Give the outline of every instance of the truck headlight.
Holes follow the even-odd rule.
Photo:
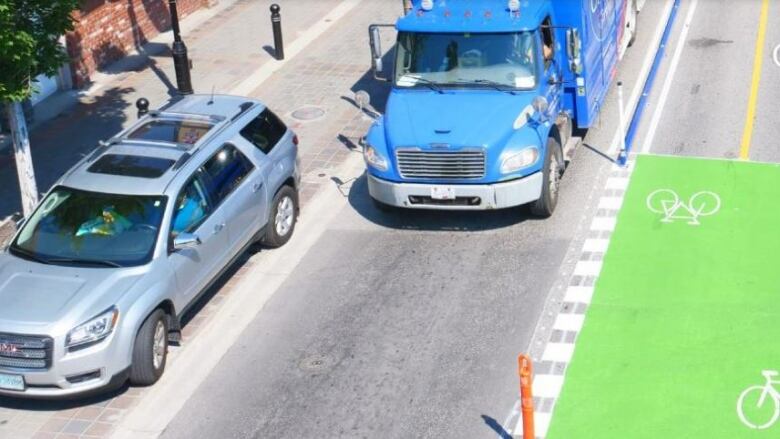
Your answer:
[[[539,148],[532,146],[524,149],[518,153],[509,156],[504,159],[501,166],[501,172],[504,174],[509,174],[530,166],[536,163],[539,157]]]
[[[376,168],[381,171],[387,171],[388,167],[388,161],[377,152],[375,148],[370,145],[366,145],[364,149],[364,158],[367,164]]]
[[[67,334],[66,341],[66,347],[73,347],[101,340],[109,336],[117,324],[119,317],[119,312],[114,306],[112,308],[74,328]]]

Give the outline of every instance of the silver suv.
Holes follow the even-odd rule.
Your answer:
[[[248,246],[258,241],[272,248],[286,244],[294,231],[298,210],[297,188],[300,178],[296,136],[283,122],[260,102],[234,96],[191,96],[143,116],[136,124],[106,142],[66,173],[49,192],[0,256],[0,394],[27,397],[64,397],[97,391],[129,381],[136,385],[151,385],[159,379],[165,368],[168,342],[180,340],[180,316]]]

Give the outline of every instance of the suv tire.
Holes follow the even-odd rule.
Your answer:
[[[281,188],[274,197],[265,235],[262,242],[266,247],[275,248],[281,247],[288,242],[294,232],[296,222],[299,210],[298,201],[298,193],[291,187],[286,185]]]
[[[138,386],[148,386],[157,382],[163,374],[166,366],[168,345],[168,319],[166,314],[162,309],[157,309],[145,320],[138,332],[134,345],[129,379],[132,384]]]

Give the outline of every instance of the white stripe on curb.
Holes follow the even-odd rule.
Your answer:
[[[230,94],[239,95],[249,95],[276,72],[282,68],[293,58],[300,53],[310,44],[327,31],[332,26],[359,4],[361,0],[344,0],[329,13],[303,33],[294,41],[285,48],[285,59],[280,61],[273,60],[266,63],[258,69],[249,77],[232,90]]]
[[[574,271],[574,275],[579,276],[598,276],[601,270],[603,264],[602,261],[579,261],[576,265]]]
[[[564,301],[568,302],[590,304],[591,302],[594,291],[593,287],[570,286],[568,287],[564,297]]]
[[[587,239],[583,246],[583,251],[586,252],[591,252],[591,253],[595,252],[606,253],[609,245],[609,239]]]
[[[552,328],[556,330],[566,331],[579,332],[582,328],[584,321],[585,316],[581,314],[559,314]]]
[[[574,344],[566,343],[548,343],[542,356],[542,361],[550,361],[555,362],[570,363],[574,352]]]

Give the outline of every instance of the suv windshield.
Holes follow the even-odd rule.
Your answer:
[[[120,195],[82,191],[59,186],[51,192],[23,227],[15,241],[9,249],[15,255],[49,264],[112,267],[142,265],[151,260],[164,212],[166,196],[146,196]]]
[[[499,86],[511,89],[533,89],[536,85],[536,65],[534,33],[525,31],[512,33],[429,33],[405,32],[399,33],[395,74],[395,83],[397,87],[434,86]]]

